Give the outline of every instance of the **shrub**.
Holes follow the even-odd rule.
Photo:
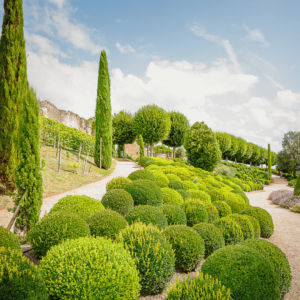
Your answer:
[[[242,241],[243,241],[243,234],[241,229],[239,225],[231,218],[227,217],[220,218],[219,220],[214,223],[214,224],[221,232],[224,237],[226,246],[236,244]]]
[[[137,180],[132,182],[125,187],[125,190],[130,193],[133,199],[135,207],[137,205],[146,205],[159,206],[163,204],[163,195],[160,188],[159,187],[156,183],[148,180]]]
[[[106,186],[106,190],[107,192],[113,189],[124,189],[131,181],[130,179],[123,177],[115,177],[117,178],[113,178],[110,182],[108,182]]]
[[[177,190],[178,193],[182,196],[183,200],[191,199],[191,195],[188,191],[181,189],[182,190]]]
[[[193,228],[201,237],[204,241],[205,245],[205,258],[206,258],[210,255],[216,250],[225,246],[225,240],[221,232],[215,225],[206,223],[201,223],[193,226]]]
[[[245,246],[257,251],[261,255],[267,259],[274,266],[275,272],[279,278],[279,286],[281,294],[281,299],[284,299],[284,297],[288,292],[291,285],[291,279],[292,279],[290,266],[285,254],[278,247],[272,243],[265,240],[259,239],[253,239],[242,242],[240,245]]]
[[[0,247],[4,247],[12,249],[19,251],[21,251],[21,246],[19,241],[16,235],[15,235],[4,227],[0,226]]]
[[[100,236],[107,237],[113,239],[115,239],[116,236],[120,231],[128,226],[128,224],[124,217],[122,216],[118,213],[114,211],[110,210],[103,210],[105,211],[101,211],[97,212],[89,217],[88,223],[90,228],[91,234],[94,236]]]
[[[274,226],[272,218],[270,214],[265,210],[261,208],[257,207],[250,207],[245,209],[240,213],[243,214],[248,215],[253,217],[257,219],[260,225],[261,233],[261,237],[267,238],[271,237],[274,231]]]
[[[140,223],[135,223],[120,232],[117,241],[123,243],[126,249],[128,249],[134,259],[139,272],[141,288],[141,294],[144,295],[154,294],[163,291],[172,278],[175,272],[175,259],[173,251],[169,242],[168,241],[157,228],[151,225],[147,225]]]
[[[186,190],[198,190],[198,185],[195,183],[191,181],[186,181],[188,180],[184,181],[183,182],[183,183],[185,187]]]
[[[113,189],[106,193],[103,197],[101,201],[104,207],[110,209],[119,213],[124,216],[125,215],[131,210],[132,210],[134,206],[134,202],[131,195],[126,191],[122,189]]]
[[[207,188],[202,184],[198,183],[197,186],[200,191],[206,191],[207,193]]]
[[[188,191],[191,195],[193,199],[197,199],[204,202],[211,203],[211,200],[210,195],[203,191],[197,190],[188,190]]]
[[[294,195],[296,196],[300,196],[300,177],[299,175],[296,181],[296,183],[294,189]]]
[[[155,207],[147,205],[140,205],[136,207],[125,216],[125,218],[127,221],[129,225],[133,224],[134,222],[139,221],[145,224],[151,224],[158,227],[160,229],[162,229],[168,226],[168,224],[167,219],[162,211],[157,207]]]
[[[185,188],[184,184],[180,181],[173,180],[175,181],[170,181],[169,184],[169,188],[176,190],[178,190],[185,189]]]
[[[219,215],[218,211],[215,206],[211,203],[204,202],[200,201],[201,203],[206,209],[208,213],[208,223],[212,223],[217,220],[219,219]]]
[[[173,225],[166,228],[163,233],[169,241],[175,253],[175,268],[180,271],[189,272],[195,270],[199,266],[201,261],[204,256],[205,247],[204,242],[200,236],[191,228],[184,225]]]
[[[271,263],[257,252],[245,246],[227,246],[216,251],[205,261],[201,269],[204,274],[209,274],[214,278],[220,280],[226,287],[230,288],[232,298],[237,300],[270,299],[280,299],[277,276]]]
[[[201,271],[196,277],[192,278],[186,276],[182,282],[178,277],[175,284],[168,291],[166,300],[185,300],[189,299],[190,300],[209,299],[216,300],[220,299],[225,300],[231,300],[230,294],[230,290],[223,286],[220,281],[214,279],[206,273],[205,277]]]
[[[179,205],[183,203],[184,202],[182,197],[176,190],[169,188],[161,188],[161,190],[163,194],[163,202],[167,204],[177,204]]]
[[[249,200],[245,193],[237,191],[233,190],[235,191],[231,191],[235,193],[241,197],[242,197],[245,203],[250,204]]]
[[[140,288],[139,279],[139,275],[134,262],[128,251],[123,248],[123,245],[116,243],[102,237],[94,238],[87,237],[74,240],[69,240],[58,246],[53,247],[41,261],[40,268],[44,276],[48,294],[55,299],[67,300],[72,299],[94,299],[109,300],[113,299],[124,300],[134,300],[138,298]]]
[[[75,239],[81,237],[90,236],[90,230],[88,225],[82,217],[73,213],[69,212],[62,211],[58,211],[58,212],[48,215],[41,219],[29,233],[28,238],[32,246],[33,250],[37,257],[41,257],[45,255],[49,249],[55,245],[62,243],[65,239]]]
[[[254,229],[252,223],[245,215],[235,214],[230,214],[232,215],[228,215],[228,217],[232,218],[240,227],[243,233],[244,240],[249,239],[253,239],[254,237]]]
[[[152,159],[153,158],[146,156],[142,156],[144,157],[140,158],[139,163],[138,161],[139,165],[144,166],[144,165],[147,161],[151,161]]]
[[[187,217],[187,225],[192,227],[196,224],[203,222],[207,223],[208,221],[208,213],[204,205],[202,204],[197,200],[186,200],[182,206],[182,208],[185,212]]]
[[[156,179],[154,175],[150,172],[146,170],[139,170],[132,172],[128,177],[131,181],[140,180],[145,180],[156,181]]]
[[[169,180],[170,181],[181,181],[181,180],[177,175],[173,174],[165,174],[166,176]]]
[[[232,211],[232,213],[241,213],[241,211],[246,207],[241,203],[236,202],[238,201],[227,199],[229,200],[222,200],[225,202],[229,205]]]
[[[222,201],[226,198],[224,196],[224,192],[220,190],[216,189],[211,189],[206,192],[211,196],[211,202],[213,203],[217,201]]]
[[[89,197],[84,195],[78,196],[69,195],[62,198],[52,207],[49,213],[49,215],[50,215],[59,211],[71,212],[80,216],[86,221],[87,221],[88,217],[94,213],[98,211],[103,210],[105,209],[102,203],[98,200]]]
[[[230,214],[232,213],[231,207],[225,202],[223,201],[215,201],[217,202],[213,202],[213,204],[216,208],[218,210],[219,216],[220,218],[225,217]]]
[[[298,213],[300,213],[300,203],[297,204],[291,208],[292,211]]]
[[[165,174],[159,171],[155,171],[157,172],[153,172],[151,173],[155,176],[156,180],[157,181],[158,181],[162,182],[166,184],[167,187],[169,183],[169,180]]]
[[[251,216],[247,215],[242,215],[246,217],[247,217],[252,224],[254,231],[254,238],[259,238],[261,234],[260,226],[258,220]]]
[[[167,204],[165,204],[160,207],[161,210],[164,214],[167,219],[168,225],[185,225],[187,224],[187,220],[185,212],[177,205]]]
[[[157,162],[151,161],[153,160],[149,160],[144,164],[144,168],[146,168],[151,165],[158,165]]]
[[[168,186],[168,184],[162,181],[155,181],[156,184],[161,188],[167,188]]]

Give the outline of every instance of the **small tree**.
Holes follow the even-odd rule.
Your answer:
[[[238,150],[239,145],[238,140],[235,136],[231,135],[230,134],[231,140],[231,146],[229,150],[223,154],[227,161],[228,157],[232,160],[234,160],[235,156],[235,155]]]
[[[239,137],[237,139],[238,143],[238,147],[237,151],[235,155],[235,158],[239,160],[240,161],[242,160],[246,153],[247,149],[247,142],[243,139]]]
[[[95,163],[99,168],[100,164],[100,138],[102,138],[102,167],[105,169],[110,169],[112,162],[112,119],[111,112],[110,89],[110,80],[107,61],[106,52],[102,50],[100,58],[97,95],[96,112],[95,130],[96,128],[95,152],[94,157]]]
[[[251,165],[251,161],[253,163],[257,163],[260,161],[261,153],[262,155],[261,151],[262,152],[261,150],[262,148],[254,144],[253,145],[253,152],[250,163]]]
[[[295,187],[294,188],[294,195],[296,196],[300,196],[300,176],[298,176]]]
[[[268,179],[271,180],[272,176],[272,170],[271,172],[272,162],[272,158],[270,144],[268,144]]]
[[[189,160],[194,167],[198,167],[208,171],[213,171],[216,165],[220,163],[222,154],[215,134],[204,122],[196,122],[187,133],[185,137],[185,141],[184,146],[186,150],[186,154]]]
[[[250,162],[253,154],[253,144],[251,143],[247,143],[247,150],[244,156],[243,158],[242,156],[242,160],[248,162]]]
[[[170,131],[171,124],[169,115],[161,108],[153,104],[154,105],[148,105],[143,107],[136,112],[134,119],[133,124],[135,131],[138,135],[142,135],[143,141],[150,145],[150,149],[151,155],[149,156],[153,156],[153,144],[163,140],[167,139]]]
[[[223,132],[216,132],[216,137],[219,143],[220,149],[222,153],[223,158],[225,158],[224,155],[226,153],[230,150],[232,142],[231,140],[231,136],[227,133]]]
[[[143,139],[141,135],[139,135],[138,144],[140,148],[140,158],[143,158],[141,157],[145,156],[144,145]]]

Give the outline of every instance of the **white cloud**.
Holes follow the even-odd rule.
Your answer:
[[[215,43],[220,46],[222,45],[222,40],[217,36],[212,35],[207,33],[206,32],[204,28],[198,25],[195,25],[189,28],[189,30],[193,32],[196,35],[210,41]]]
[[[64,7],[63,6],[66,2],[66,0],[50,0],[48,1],[55,4],[60,8]]]
[[[265,38],[263,33],[262,33],[260,29],[255,28],[253,29],[249,29],[249,27],[245,25],[244,27],[248,32],[248,36],[245,38],[252,41],[256,41],[261,43],[263,47],[269,47],[269,44]]]
[[[275,79],[268,75],[265,75],[266,78],[270,80],[270,81],[276,88],[280,90],[284,90],[284,87],[278,83]]]
[[[136,50],[129,45],[124,45],[123,47],[120,43],[116,43],[116,46],[121,53],[136,53]]]
[[[234,69],[236,73],[242,73],[242,70],[237,60],[237,57],[229,41],[228,40],[224,40],[223,43],[225,49],[231,62],[232,62]]]
[[[295,93],[290,90],[285,90],[277,93],[277,98],[276,103],[281,107],[292,109],[294,109],[299,108],[300,104],[300,93]]]

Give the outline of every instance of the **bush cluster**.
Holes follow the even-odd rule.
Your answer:
[[[169,188],[176,190],[180,190],[185,189],[185,187],[183,183],[181,181],[173,180],[174,181],[170,181],[168,187],[169,185]]]
[[[184,181],[183,182],[183,183],[185,187],[186,190],[198,190],[198,185],[195,183],[191,181],[186,180]]]
[[[177,175],[173,174],[165,174],[169,181],[181,181],[181,180]]]
[[[209,194],[203,191],[199,190],[188,190],[188,191],[191,195],[192,199],[197,199],[204,202],[211,203],[211,198]]]
[[[182,208],[185,212],[187,217],[187,225],[192,227],[196,224],[204,222],[207,223],[208,221],[208,213],[204,205],[202,204],[197,200],[186,200],[182,206]]]
[[[110,182],[108,182],[106,186],[106,190],[107,192],[113,189],[124,189],[131,181],[130,179],[122,177],[115,177],[117,178],[113,178]]]
[[[4,247],[12,249],[19,251],[21,251],[21,246],[19,241],[17,237],[11,232],[5,228],[1,226],[0,227],[0,247]]]
[[[233,219],[240,227],[242,231],[244,239],[245,240],[254,238],[254,229],[252,223],[245,215],[235,214],[231,214],[227,216]]]
[[[156,172],[152,172],[152,173],[155,177],[157,182],[161,182],[165,184],[167,187],[169,183],[169,180],[166,175],[163,172],[157,171]]]
[[[183,200],[191,199],[191,194],[186,190],[180,189],[182,190],[177,190],[178,193],[182,196]]]
[[[161,210],[164,214],[167,219],[168,225],[187,225],[187,220],[185,212],[177,205],[167,204],[165,204],[160,207]]]
[[[208,223],[212,223],[219,219],[219,214],[217,208],[211,203],[204,202],[200,201],[201,204],[206,208],[208,215]]]
[[[175,204],[180,205],[184,202],[182,196],[176,190],[169,188],[161,188],[161,190],[163,194],[163,203],[168,204]]]
[[[145,180],[156,181],[156,179],[154,175],[150,172],[146,170],[139,170],[132,172],[128,177],[131,181],[140,180]]]
[[[219,216],[220,218],[225,217],[230,214],[232,213],[231,207],[225,202],[223,201],[215,201],[217,202],[213,202],[213,204],[216,208],[218,210]]]

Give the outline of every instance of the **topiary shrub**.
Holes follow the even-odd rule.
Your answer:
[[[207,192],[207,188],[202,184],[198,183],[197,186],[200,191],[204,191]]]
[[[199,266],[201,261],[204,256],[205,247],[204,242],[200,236],[191,228],[184,225],[173,225],[166,228],[163,233],[169,241],[175,253],[175,266],[176,270],[187,272],[193,271]]]
[[[173,180],[175,181],[170,181],[168,187],[169,185],[169,188],[176,190],[178,190],[185,189],[185,188],[184,184],[180,181],[179,181]]]
[[[213,203],[219,201],[223,201],[225,199],[224,192],[222,190],[214,189],[210,189],[206,191],[210,196],[211,198],[211,202]]]
[[[135,223],[120,232],[118,236],[117,241],[122,243],[129,251],[134,259],[139,272],[141,288],[141,294],[144,295],[154,294],[163,291],[172,278],[175,272],[175,259],[173,251],[169,242],[155,226],[150,225],[146,225],[142,223]]]
[[[254,231],[254,238],[259,238],[261,235],[260,225],[258,221],[258,220],[253,217],[248,215],[243,215],[248,218],[251,223],[252,223]]]
[[[120,231],[128,226],[128,224],[125,218],[118,213],[114,211],[110,210],[103,210],[105,211],[100,211],[90,216],[88,220],[88,224],[90,228],[91,235],[96,236],[101,236],[110,238],[114,240],[116,236]]]
[[[195,182],[185,180],[184,182],[183,180],[183,183],[185,187],[186,190],[198,190],[198,184],[194,183]]]
[[[158,227],[159,229],[163,229],[168,226],[168,224],[167,219],[162,211],[157,207],[155,207],[147,205],[140,205],[136,207],[125,216],[125,218],[127,221],[129,225],[130,225],[137,221],[141,222],[145,224],[151,224]]]
[[[132,172],[128,177],[131,181],[140,180],[145,180],[156,181],[156,179],[154,175],[150,171],[144,170],[139,170]]]
[[[36,224],[34,228],[29,231],[28,238],[32,246],[33,250],[37,257],[41,257],[45,255],[49,249],[55,245],[62,243],[65,239],[75,239],[81,237],[90,236],[90,230],[88,225],[82,217],[73,213],[69,212],[62,211],[58,211],[58,212],[48,215],[43,218]]]
[[[197,200],[186,200],[182,206],[182,208],[185,212],[187,217],[187,225],[192,227],[196,224],[203,222],[207,223],[208,221],[208,213],[204,205],[202,204]]]
[[[169,188],[161,188],[161,190],[163,194],[163,202],[167,204],[175,204],[179,205],[183,203],[184,202],[182,197],[176,190]]]
[[[296,183],[294,189],[294,194],[295,196],[299,196],[300,194],[300,177],[299,175],[296,181]]]
[[[186,299],[193,300],[205,299],[220,300],[230,300],[232,299],[230,295],[230,290],[223,286],[220,281],[213,278],[209,274],[204,275],[201,271],[199,274],[192,278],[186,276],[182,282],[178,277],[175,284],[171,286],[167,292],[167,296],[166,300],[188,300]]]
[[[167,188],[168,186],[168,184],[164,182],[160,181],[155,181],[156,184],[161,188]]]
[[[240,213],[242,214],[251,216],[257,219],[260,225],[261,233],[261,237],[266,238],[267,238],[271,237],[274,231],[274,227],[273,220],[270,214],[265,210],[261,208],[257,207],[249,207],[245,209]]]
[[[279,286],[278,279],[271,263],[256,251],[247,247],[238,245],[224,247],[216,251],[210,256],[207,259],[202,266],[201,271],[205,274],[209,274],[214,278],[220,280],[226,287],[230,288],[232,298],[237,300],[270,299],[280,299]]]
[[[181,181],[180,177],[176,176],[178,175],[172,174],[165,174],[169,181]]]
[[[108,182],[106,186],[106,190],[107,192],[113,189],[124,189],[131,181],[130,179],[123,177],[115,177],[117,178],[113,178],[110,182]]]
[[[289,291],[291,284],[291,279],[292,279],[290,266],[286,256],[282,251],[282,250],[272,243],[265,240],[259,239],[252,239],[243,242],[239,245],[245,246],[257,251],[261,255],[267,259],[274,266],[275,272],[279,278],[279,287],[281,294],[281,299],[284,299],[284,297]]]
[[[134,202],[132,196],[126,191],[122,189],[115,189],[108,191],[103,197],[101,201],[104,207],[112,210],[115,211],[124,216],[125,215],[130,211],[132,210],[134,206]]]
[[[232,213],[231,207],[225,202],[223,201],[215,201],[217,202],[213,202],[213,204],[216,208],[218,210],[219,216],[220,218],[225,217],[230,214]]]
[[[146,168],[151,165],[158,165],[157,162],[151,161],[153,160],[149,160],[144,164],[144,168]]]
[[[144,165],[147,161],[151,161],[152,159],[152,158],[147,156],[143,156],[142,159],[141,157],[138,163],[139,165],[144,166]]]
[[[248,204],[250,204],[249,200],[245,193],[239,191],[233,190],[232,192],[236,193],[238,195],[243,198],[244,202]]]
[[[201,237],[204,241],[205,245],[205,256],[203,257],[207,258],[210,255],[216,250],[225,246],[225,240],[221,232],[215,225],[206,223],[201,223],[194,225],[193,228]]]
[[[163,195],[160,188],[159,187],[156,183],[148,180],[136,180],[127,185],[125,188],[126,191],[131,194],[135,206],[140,205],[146,205],[159,206],[163,204]]]
[[[241,213],[241,211],[246,207],[243,204],[236,201],[234,200],[228,199],[226,200],[222,200],[225,202],[230,206],[232,213],[239,213],[237,214]]]
[[[158,181],[162,182],[166,184],[167,187],[169,183],[169,180],[166,175],[162,172],[158,171],[154,172],[151,173],[155,176],[156,180],[157,181]]]
[[[218,211],[215,206],[211,203],[207,203],[207,202],[200,201],[200,202],[206,209],[208,213],[208,223],[212,223],[219,219],[219,215]]]
[[[231,214],[227,216],[231,218],[240,226],[240,227],[243,233],[244,240],[251,239],[255,238],[254,237],[254,230],[253,226],[251,222],[245,215],[235,214]]]
[[[62,198],[52,207],[49,213],[49,215],[50,215],[59,211],[71,212],[80,216],[86,221],[87,221],[89,216],[98,211],[103,210],[105,209],[102,203],[98,200],[83,195],[77,196],[73,195],[69,195]]]
[[[19,241],[17,237],[11,232],[5,228],[1,226],[0,227],[0,247],[4,247],[12,249],[19,251],[21,251],[21,246]]]
[[[165,204],[161,206],[160,209],[164,214],[167,219],[168,225],[185,225],[187,224],[187,220],[185,212],[177,205],[169,204]]]
[[[239,225],[231,218],[227,217],[219,218],[214,224],[221,232],[225,240],[225,245],[231,245],[239,243],[244,240],[242,231]]]
[[[139,275],[134,262],[129,252],[123,248],[123,245],[111,241],[102,237],[96,238],[87,237],[74,240],[69,240],[58,246],[53,247],[42,260],[40,266],[41,271],[44,277],[48,293],[54,299],[68,300],[71,299],[94,299],[109,300],[113,299],[128,300],[134,300],[138,298],[140,289],[139,279]]]
[[[203,191],[197,190],[188,190],[188,191],[191,195],[193,199],[197,199],[204,202],[211,203],[211,200],[210,195]]]
[[[186,190],[180,189],[182,190],[177,190],[178,193],[182,196],[183,200],[191,199],[191,194]]]

